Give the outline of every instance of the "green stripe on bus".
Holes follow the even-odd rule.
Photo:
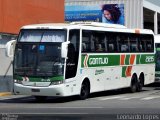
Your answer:
[[[82,69],[84,67],[95,67],[110,66],[116,66],[120,65],[120,55],[82,55],[81,65]],[[150,64],[155,63],[155,55],[153,54],[143,54],[141,55],[136,55],[136,64]],[[126,55],[125,60],[125,65],[130,65],[130,56],[132,55]]]
[[[126,55],[125,61],[125,65],[129,65],[130,63],[130,55]]]
[[[136,58],[136,64],[140,64],[140,55],[137,55]]]
[[[123,66],[122,69],[122,77],[126,77],[125,71],[126,73],[127,66]]]
[[[160,48],[156,48],[157,51],[160,51]]]

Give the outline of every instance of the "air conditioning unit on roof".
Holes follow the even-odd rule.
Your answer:
[[[89,26],[100,27],[113,28],[127,28],[125,26],[117,24],[101,23],[99,22],[72,22],[69,24],[74,25],[78,25]]]

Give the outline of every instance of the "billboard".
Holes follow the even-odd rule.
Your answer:
[[[115,24],[119,24],[124,25],[124,4],[104,4],[102,5],[71,5],[66,5],[65,8],[65,21],[67,22],[80,21],[89,22],[99,22]]]

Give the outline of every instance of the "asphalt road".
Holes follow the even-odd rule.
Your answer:
[[[46,101],[42,102],[39,102],[34,99],[34,97],[28,96],[15,96],[13,95],[4,97],[0,97],[0,107],[1,119],[5,120],[6,119],[11,120],[24,119],[22,120],[34,119],[45,120],[50,119],[63,120],[81,120],[90,119],[95,120],[99,119],[112,120],[121,120],[123,119],[128,120],[132,119],[155,120],[159,120],[160,118],[160,83],[149,86],[144,87],[142,92],[134,93],[128,93],[125,89],[123,90],[119,90],[109,91],[92,94],[91,95],[87,100],[79,100],[76,96],[72,97],[59,98],[49,97]]]

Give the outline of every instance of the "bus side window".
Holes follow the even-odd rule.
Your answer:
[[[148,44],[147,47],[148,52],[151,52],[152,50],[151,44]]]
[[[85,52],[86,50],[86,44],[84,43],[82,43],[82,51]]]
[[[146,44],[145,42],[141,37],[139,41],[139,46],[140,52],[146,52],[146,48],[145,50],[146,46],[145,48]]]
[[[138,52],[138,49],[136,44],[131,44],[131,52]]]
[[[109,51],[112,52],[114,51],[114,45],[113,44],[109,44]]]
[[[117,43],[117,34],[115,33],[107,33],[106,37],[107,36],[108,52],[118,52]]]
[[[127,34],[119,34],[119,40],[120,38],[119,42],[120,50],[122,52],[129,52],[130,51],[129,44],[129,38]]]
[[[139,52],[140,47],[139,49],[138,47],[138,37],[135,35],[131,34],[129,35],[130,43],[130,52]]]
[[[124,52],[128,51],[128,46],[126,44],[122,44],[124,45],[121,45],[121,52]]]
[[[105,43],[104,39],[105,41],[105,36],[104,32],[96,31],[92,31],[91,40],[91,51],[94,52],[104,52],[105,50],[105,44],[104,41]]]
[[[99,52],[103,51],[102,46],[101,44],[96,44],[96,51]]]
[[[143,50],[143,48],[141,44],[139,45],[140,49],[141,53]]]
[[[91,45],[91,51],[94,52],[95,52],[95,42],[93,34],[93,31],[90,39]]]
[[[153,36],[149,35],[142,35],[140,38],[140,46],[139,47],[143,49],[141,49],[142,51],[140,52],[153,52],[154,51],[154,47]]]
[[[105,52],[108,52],[108,45],[107,47],[108,42],[108,38],[105,36],[104,40],[104,44]]]
[[[82,49],[82,52],[91,52],[91,37],[92,39],[91,34],[93,33],[89,30],[83,30],[82,33],[82,47],[81,45]]]
[[[154,51],[153,40],[151,37],[152,36],[149,36],[145,39],[147,39],[146,42],[146,48],[147,52],[153,52]]]
[[[90,38],[86,37],[81,38],[83,39],[82,44],[82,52],[88,52],[89,50],[89,39]]]

